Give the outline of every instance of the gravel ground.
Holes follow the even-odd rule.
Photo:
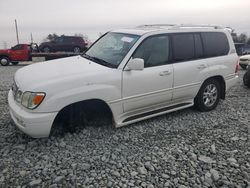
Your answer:
[[[190,108],[151,119],[118,129],[113,129],[109,124],[97,127],[88,126],[76,133],[59,136],[54,136],[47,139],[33,139],[25,135],[17,129],[10,119],[7,102],[7,92],[11,85],[15,71],[22,66],[0,67],[0,183],[0,187],[146,187],[150,188],[159,187],[250,187],[250,146],[249,137],[250,133],[248,129],[250,113],[250,90],[243,87],[242,80],[227,94],[226,100],[221,102],[215,111],[204,113],[195,111]],[[239,74],[242,79],[243,71]]]

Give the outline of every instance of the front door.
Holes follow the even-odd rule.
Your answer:
[[[170,102],[172,98],[173,72],[173,65],[169,63],[169,36],[165,35],[156,35],[158,36],[153,36],[146,39],[141,43],[134,53],[131,58],[139,58],[144,59],[144,70],[139,70],[123,71],[123,88],[122,92],[123,96],[123,100],[124,112],[128,112],[131,111],[164,103]]]
[[[27,50],[23,44],[19,44],[11,48],[11,60],[14,61],[23,61],[28,60],[29,56],[28,58],[29,55],[27,54],[29,53],[28,48]]]

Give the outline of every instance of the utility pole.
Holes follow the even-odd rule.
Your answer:
[[[3,45],[4,49],[7,49],[7,42],[5,41],[4,40]]]
[[[31,32],[31,43],[33,43],[33,36]]]
[[[16,34],[17,40],[17,44],[19,44],[19,40],[18,31],[17,22],[15,18],[15,22]]]

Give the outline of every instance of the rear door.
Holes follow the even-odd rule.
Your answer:
[[[208,66],[207,61],[203,59],[203,49],[201,37],[200,33],[180,33],[176,34],[173,34],[172,37],[173,61],[174,73],[174,83],[173,100],[176,102],[181,102],[187,100],[193,99],[196,95],[200,87],[202,80],[207,77],[208,71]]]
[[[144,70],[136,71],[135,70],[129,71],[123,71],[123,84],[122,82],[123,89],[122,91],[123,97],[124,112],[128,112],[143,108],[148,108],[152,106],[170,102],[172,98],[173,72],[173,65],[169,63],[170,41],[168,35],[158,35],[147,38],[143,41],[132,56],[132,58],[139,58],[144,59],[145,66]]]
[[[78,45],[75,44],[75,37],[64,37],[64,47],[65,51],[73,51],[73,48]]]

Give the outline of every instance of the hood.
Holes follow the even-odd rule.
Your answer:
[[[10,49],[0,49],[0,54],[8,53]]]
[[[70,82],[73,84],[75,83],[74,80],[77,81],[81,80],[81,84],[88,84],[91,80],[91,83],[95,82],[95,78],[99,76],[100,79],[100,74],[106,73],[113,70],[112,69],[98,64],[84,58],[80,56],[75,56],[73,57],[63,58],[44,62],[36,63],[25,67],[18,70],[15,75],[15,80],[18,86],[24,91],[41,91],[41,89],[45,88],[50,85],[50,86],[54,86],[58,83],[63,83]]]

